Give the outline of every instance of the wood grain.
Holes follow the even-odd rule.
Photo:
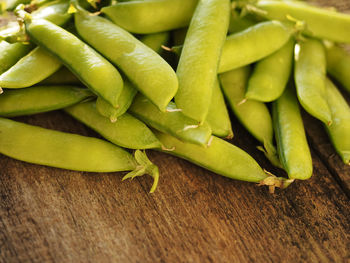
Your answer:
[[[314,155],[315,174],[310,181],[294,183],[289,189],[270,195],[267,190],[256,185],[227,179],[206,171],[185,161],[153,151],[149,156],[160,167],[161,177],[158,189],[155,194],[148,194],[152,179],[144,177],[121,183],[121,174],[98,174],[74,172],[23,163],[6,157],[0,157],[1,173],[0,184],[0,262],[346,262],[350,260],[349,247],[350,243],[349,200],[318,157]],[[59,111],[30,117],[19,118],[19,120],[45,127],[91,135],[95,134]],[[250,151],[266,168],[270,168],[262,155],[255,150],[255,141],[235,122],[235,143]]]

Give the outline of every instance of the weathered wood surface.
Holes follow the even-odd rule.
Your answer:
[[[0,157],[1,174],[0,185],[0,262],[345,262],[349,262],[350,229],[349,200],[317,155],[313,154],[315,172],[311,181],[297,182],[287,189],[270,196],[267,189],[252,184],[230,180],[206,171],[185,161],[160,153],[152,152],[149,157],[160,166],[161,176],[158,190],[153,194],[148,194],[152,179],[144,177],[121,183],[121,174],[96,174],[67,171],[24,163],[5,157]],[[95,134],[62,113],[54,112],[18,119],[36,125],[89,135]],[[255,141],[235,122],[235,143],[250,152],[266,168],[271,168],[262,155],[255,148]]]

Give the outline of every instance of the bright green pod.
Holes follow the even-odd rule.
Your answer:
[[[63,25],[68,22],[72,15],[68,11],[70,3],[68,0],[56,0],[58,1],[54,1],[50,2],[31,13],[32,17],[36,19],[45,19],[55,24],[60,26]]]
[[[176,105],[172,102],[170,102],[167,108],[167,112],[162,112],[156,107],[146,98],[140,94],[135,97],[134,101],[129,109],[129,112],[153,128],[163,132],[168,133],[184,141],[202,145],[207,145],[212,133],[210,126],[206,123],[198,127],[198,122],[186,116],[180,111],[176,108]]]
[[[287,21],[289,17],[302,21],[306,24],[306,29],[304,33],[310,36],[322,39],[326,39],[338,42],[343,42],[350,43],[350,15],[341,13],[318,7],[309,5],[298,1],[285,1],[259,0],[256,7],[266,12],[265,17],[272,20],[281,20]]]
[[[277,152],[273,144],[273,125],[270,113],[267,107],[264,103],[252,100],[245,100],[245,93],[250,73],[250,67],[243,67],[219,75],[222,89],[228,103],[231,109],[237,118],[248,131],[252,135],[261,143],[263,143],[265,156],[270,160],[273,165],[280,166],[279,161],[277,156]]]
[[[179,89],[175,97],[175,102],[178,108],[182,109],[182,113],[202,124],[205,120],[209,109],[214,83],[217,76],[217,69],[219,62],[221,51],[225,41],[228,27],[230,10],[230,0],[212,0],[214,1],[199,0],[199,1],[189,27],[176,72],[179,80]]]
[[[274,187],[286,188],[293,180],[289,180],[277,177],[265,172],[253,158],[246,152],[230,143],[216,137],[213,137],[209,147],[205,148],[194,144],[183,142],[170,135],[158,132],[155,132],[158,138],[164,146],[161,150],[166,153],[180,157],[218,174],[233,179],[258,183],[262,185],[268,185]]]
[[[275,100],[281,96],[287,84],[290,77],[292,71],[294,48],[294,41],[295,40],[291,39],[279,50],[267,57],[258,62],[255,66],[254,71],[251,76],[249,80],[247,90],[245,96],[248,100],[249,99],[265,102],[270,102]]]
[[[115,144],[122,147],[132,149],[147,149],[160,147],[161,144],[149,128],[143,123],[134,117],[127,113],[120,116],[116,122],[112,123],[107,119],[100,115],[96,109],[96,105],[94,101],[81,103],[65,109],[66,112],[79,121],[83,123],[97,132],[106,139]]]
[[[349,53],[342,48],[334,45],[326,49],[327,63],[327,69],[329,74],[342,84],[342,85],[350,94],[350,57]]]
[[[329,126],[325,126],[327,130],[335,149],[338,153],[345,164],[350,165],[350,108],[348,104],[342,95],[331,81],[327,79],[326,82],[326,89],[327,99],[329,106],[331,110],[333,123]]]
[[[77,77],[69,70],[65,67],[64,66],[50,76],[39,83],[39,85],[65,85],[74,84],[78,85],[81,84],[81,83]]]
[[[312,160],[310,150],[307,141],[303,123],[298,103],[295,95],[291,87],[288,87],[279,99],[273,103],[273,118],[278,149],[279,156],[284,169],[286,170],[290,179],[296,179],[305,180],[311,178],[313,171]]]
[[[102,97],[115,107],[117,106],[119,97],[123,88],[123,81],[121,76],[115,67],[93,49],[86,44],[74,35],[50,22],[42,19],[36,20],[32,20],[25,15],[25,19],[26,29],[31,38],[34,42],[48,50],[62,61],[64,65],[68,68],[91,90],[97,95]]]
[[[141,37],[140,41],[147,46],[159,54],[162,53],[163,49],[162,47],[163,45],[166,46],[169,41],[170,37],[170,33],[168,32],[159,32],[161,33],[156,33],[145,35]]]
[[[118,117],[122,115],[127,111],[131,104],[137,92],[137,91],[131,83],[125,78],[124,79],[124,87],[118,101],[118,107],[116,108],[111,105],[107,101],[100,97],[97,98],[96,105],[97,111],[103,116],[110,119],[111,123],[117,121]]]
[[[133,1],[122,3],[118,3],[111,6],[102,8],[101,11],[104,14],[116,24],[130,32],[140,34],[147,34],[167,31],[187,26],[190,22],[198,0],[150,0],[146,1]]]
[[[20,88],[25,88],[36,84],[45,79],[51,75],[59,69],[62,65],[59,59],[58,59],[41,47],[37,47],[25,56],[21,58],[18,62],[5,72],[0,75],[0,87],[7,88],[15,89]]]
[[[27,54],[34,47],[31,45],[25,45],[21,43],[14,43],[10,44],[5,41],[1,41],[0,44],[0,74],[1,74],[6,71],[11,67],[21,58]]]
[[[178,86],[178,82],[176,74],[169,64],[158,54],[150,48],[145,45],[128,32],[104,18],[96,16],[92,16],[87,12],[79,8],[75,15],[75,25],[80,36],[90,44],[110,61],[123,71],[123,72],[139,91],[152,101],[160,110],[165,111],[167,105],[177,92]]]
[[[302,41],[296,45],[295,58],[295,66],[294,75],[297,93],[299,101],[305,110],[310,114],[324,123],[330,125],[332,121],[331,114],[326,98],[325,82],[326,78],[326,57],[324,45],[319,40],[313,39],[308,39],[303,41]]]
[[[233,138],[233,134],[232,127],[229,115],[224,98],[218,79],[215,80],[212,98],[208,114],[206,120],[212,130],[212,134],[216,136],[230,139]]]
[[[240,32],[232,34],[228,36],[223,48],[220,61],[218,72],[221,73],[247,65],[257,61],[273,53],[285,45],[290,38],[294,30],[293,28],[278,21],[268,21],[259,23]]]
[[[127,174],[123,179],[130,178],[148,173],[154,178],[154,182],[150,192],[154,191],[157,185],[159,176],[158,168],[148,160],[147,156],[142,152],[137,150],[134,157],[122,148],[100,139],[46,129],[2,118],[0,118],[0,153],[15,159],[31,163],[66,169],[79,171],[94,172],[104,172],[133,171]]]
[[[75,104],[94,96],[89,90],[72,86],[37,86],[24,89],[14,90],[6,90],[0,97],[0,116],[9,117],[28,115],[51,111],[64,108]]]

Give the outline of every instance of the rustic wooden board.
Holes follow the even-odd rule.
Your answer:
[[[253,184],[226,179],[182,160],[160,153],[152,152],[149,157],[160,166],[161,176],[158,190],[153,194],[147,194],[152,182],[148,176],[121,183],[121,174],[96,174],[67,171],[24,163],[5,157],[0,157],[1,174],[0,185],[0,262],[345,262],[349,261],[350,229],[349,200],[326,168],[314,153],[315,174],[310,181],[294,183],[290,188],[272,195],[266,189]],[[61,112],[52,113],[17,119],[36,125],[88,135],[95,134]],[[235,143],[250,151],[265,168],[271,169],[260,153],[255,150],[255,141],[235,122]]]

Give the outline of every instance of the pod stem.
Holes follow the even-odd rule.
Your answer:
[[[132,179],[136,177],[137,176],[142,176],[146,174],[147,174],[153,177],[153,184],[150,190],[150,193],[153,193],[155,191],[158,184],[159,178],[159,171],[158,167],[149,160],[145,152],[140,150],[136,150],[134,154],[135,160],[136,158],[137,165],[135,169],[124,176],[122,180],[123,181],[130,178]]]
[[[276,147],[275,149],[274,145],[266,140],[264,142],[264,146],[258,146],[257,149],[263,152],[266,158],[275,166],[280,168],[284,168],[283,167],[278,157]]]
[[[269,172],[265,170],[265,172],[268,176],[264,179],[259,182],[259,186],[267,186],[269,187],[269,191],[272,195],[274,192],[276,187],[283,189],[287,188],[290,184],[294,182],[294,179],[289,179],[281,177],[277,177]]]

